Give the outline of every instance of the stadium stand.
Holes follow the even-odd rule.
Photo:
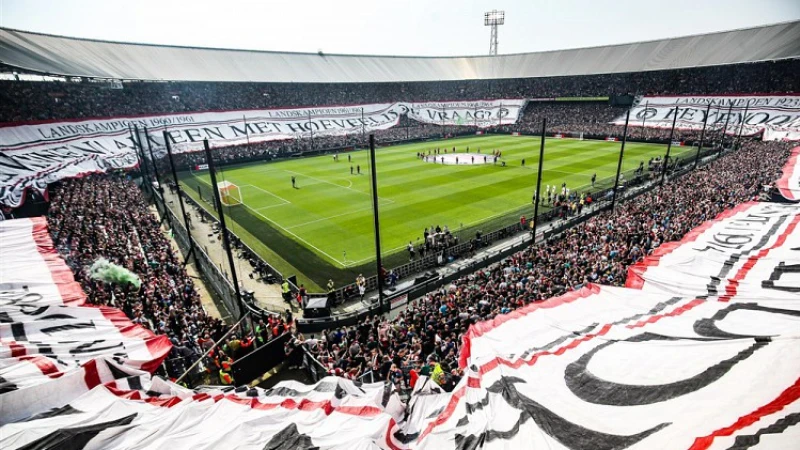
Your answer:
[[[736,94],[774,92],[774,85],[781,85],[781,92],[799,92],[800,88],[796,76],[800,63],[795,58],[782,61],[772,61],[716,67],[670,70],[656,72],[486,81],[482,80],[441,82],[337,84],[226,83],[180,82],[161,83],[140,81],[125,82],[122,89],[112,89],[109,84],[85,80],[78,82],[0,81],[0,122],[10,122],[208,111],[310,106],[343,105],[398,101],[428,101],[515,98],[593,97],[620,94]]]
[[[496,433],[481,446],[521,445],[526,436],[576,447],[613,442],[652,445],[698,440],[704,449],[716,443],[723,446],[732,432],[746,436],[767,434],[771,442],[789,443],[795,438],[782,427],[747,428],[759,420],[793,421],[791,403],[798,399],[795,360],[786,356],[793,344],[791,332],[779,318],[798,314],[785,299],[779,306],[753,294],[730,305],[715,299],[610,290],[590,283],[578,291],[578,286],[592,279],[610,284],[622,284],[625,270],[665,239],[681,237],[694,228],[692,240],[718,223],[724,228],[742,227],[719,217],[696,228],[704,221],[756,195],[762,183],[774,180],[788,154],[784,144],[753,143],[669,184],[659,190],[621,205],[621,215],[601,217],[569,233],[569,249],[546,253],[555,243],[517,254],[492,269],[481,271],[426,299],[392,323],[376,320],[331,336],[330,341],[311,339],[299,342],[332,367],[344,360],[350,371],[332,369],[334,373],[356,378],[362,360],[395,384],[414,384],[408,415],[396,394],[388,390],[389,383],[363,384],[337,377],[324,378],[310,387],[291,381],[271,390],[191,391],[129,369],[123,377],[92,388],[71,389],[77,397],[60,397],[67,405],[21,423],[4,425],[3,447],[17,448],[33,443],[64,444],[80,425],[94,424],[84,439],[98,445],[126,447],[151,445],[155,436],[165,440],[183,428],[171,425],[178,421],[195,431],[181,441],[183,445],[216,442],[213,437],[244,442],[254,438],[276,449],[286,442],[330,448],[362,441],[389,448],[426,447],[480,441],[483,434]],[[733,412],[713,407],[714,418],[723,415],[719,430],[695,420],[687,422],[660,409],[654,413],[679,423],[681,436],[672,435],[640,416],[620,422],[616,417],[620,408],[675,401],[674,396],[696,395],[699,388],[714,385],[718,375],[704,376],[678,394],[657,385],[619,385],[587,372],[577,372],[565,378],[570,391],[582,401],[561,409],[530,399],[543,396],[534,387],[558,388],[559,384],[549,380],[535,363],[541,358],[569,351],[622,324],[630,331],[656,323],[656,335],[620,330],[626,343],[679,340],[685,353],[677,358],[687,369],[704,360],[697,339],[660,337],[658,333],[682,334],[693,324],[700,334],[732,337],[713,323],[742,308],[769,313],[774,328],[767,331],[777,341],[771,348],[787,359],[774,367],[762,362],[737,377],[759,387],[748,391],[746,404],[729,405]],[[795,207],[741,205],[761,210],[740,218],[744,223],[773,215],[769,208],[781,211],[770,231],[791,219],[781,236],[791,232],[799,217]],[[771,340],[733,334],[755,344],[721,366],[730,390],[729,372],[756,352],[763,357]],[[473,317],[496,319],[471,328],[460,350],[454,335],[440,336]],[[613,404],[614,411],[597,423],[580,419],[587,409]],[[572,289],[570,293],[522,308],[520,314],[505,314],[536,296],[546,296]],[[241,424],[266,415],[278,425],[241,429]],[[538,349],[523,350],[532,340],[568,334]],[[591,352],[580,346],[584,356],[571,365],[586,365],[597,351],[615,342],[610,340]],[[591,333],[563,328],[569,322],[593,330],[610,317],[620,318]],[[535,413],[557,424],[542,430],[535,426],[541,419],[526,420]],[[599,270],[577,270],[578,258],[591,254],[587,261]],[[427,374],[438,379],[452,395],[427,382]],[[537,262],[554,257],[541,271],[551,279],[539,278]],[[781,378],[777,386],[748,379]],[[415,366],[406,378],[401,368],[410,359]],[[738,273],[746,273],[758,260],[754,255]],[[762,247],[759,255],[779,247],[783,237],[770,247]],[[549,317],[535,320],[540,310],[551,310]],[[698,329],[697,314],[711,322]],[[467,380],[458,381],[460,370],[468,368]],[[705,402],[697,403],[694,412],[707,411]],[[743,424],[737,415],[752,410]],[[232,421],[238,425],[222,429],[218,425]],[[508,352],[525,352],[517,361]],[[745,174],[740,169],[744,164],[754,169]],[[615,365],[629,365],[630,361],[617,359]],[[774,335],[779,330],[787,330],[786,337]],[[485,409],[488,414],[475,414],[475,408]],[[642,432],[632,435],[631,423]],[[720,352],[719,341],[709,345]],[[511,432],[499,432],[516,423]]]
[[[173,345],[166,365],[171,376],[179,376],[218,341],[221,348],[204,361],[201,369],[215,376],[224,361],[243,357],[251,351],[255,340],[265,343],[290,329],[282,316],[268,315],[269,328],[262,322],[258,332],[236,330],[220,342],[231,329],[220,318],[208,316],[201,303],[193,280],[189,276],[160,226],[159,220],[148,206],[141,189],[124,173],[92,176],[64,181],[51,189],[48,219],[53,240],[85,292],[89,304],[119,308],[136,324],[161,335],[168,336]],[[143,279],[143,287],[112,285],[89,277],[89,268],[100,256],[127,268]]]

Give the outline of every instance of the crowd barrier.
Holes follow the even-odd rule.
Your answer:
[[[303,369],[307,372],[313,383],[320,381],[323,378],[328,375],[326,368],[303,346],[301,348],[303,353],[302,364]]]
[[[232,366],[232,374],[235,381],[236,385],[248,384],[261,376],[281,363],[286,359],[285,345],[292,337],[291,332],[286,332],[278,337],[260,346],[256,349],[243,357],[236,360]]]
[[[198,269],[224,307],[229,316],[238,321],[243,313],[236,297],[234,287],[219,267],[214,264],[202,245],[190,237],[183,224],[184,222],[177,217],[170,208],[165,206],[164,211],[158,210],[163,217],[167,217],[171,224],[175,240],[184,257],[188,255],[193,245],[195,259]],[[157,193],[157,197],[163,202],[163,198]]]

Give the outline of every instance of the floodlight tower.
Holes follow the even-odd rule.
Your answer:
[[[494,10],[485,13],[485,26],[491,26],[490,47],[490,55],[497,55],[498,51],[498,26],[504,24],[504,18],[505,12]]]

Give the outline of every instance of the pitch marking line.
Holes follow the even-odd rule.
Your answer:
[[[343,267],[347,267],[344,263],[330,255],[296,234],[290,231],[275,221],[267,217],[243,202],[242,205],[249,209],[267,221],[273,224],[287,233],[293,236],[315,250],[329,258],[332,261]],[[196,177],[200,180],[206,184],[211,187],[211,183],[201,179],[202,178]]]
[[[365,195],[370,195],[370,193],[361,191],[348,186],[348,187],[344,186],[325,180],[321,179],[301,173],[296,172],[289,170],[284,170],[285,172],[290,173],[307,178],[315,180],[319,182],[329,184],[336,187],[349,190]],[[378,197],[380,201],[381,200],[390,203],[395,203],[395,201],[391,199]],[[352,187],[352,181],[351,184]]]
[[[289,234],[293,236],[297,239],[305,243],[305,244],[319,252],[338,264],[343,267],[347,267],[344,263],[333,257],[324,251],[320,249],[301,237],[296,234],[292,232],[275,221],[265,216],[256,210],[250,207],[243,203],[245,207],[250,209],[257,214],[266,220],[272,223]]]
[[[268,209],[276,207],[284,206],[292,203],[292,202],[281,197],[264,189],[251,184],[247,184],[240,187],[251,187],[257,189],[278,199],[284,203],[282,203],[258,208],[254,208],[254,210],[259,210]]]
[[[348,215],[369,210],[373,210],[371,206],[369,207],[363,208],[353,211],[348,212],[326,217],[295,225],[286,228],[287,230],[301,227],[312,224],[331,219]]]
[[[279,207],[285,206],[292,203],[282,203],[280,204],[267,206],[263,207],[255,208],[250,208],[259,211],[264,210]]]

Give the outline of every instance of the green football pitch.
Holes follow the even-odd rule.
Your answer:
[[[218,174],[218,181],[227,181],[239,186],[243,205],[225,208],[234,232],[278,270],[287,275],[295,274],[308,287],[317,290],[332,277],[338,286],[351,282],[359,272],[374,274],[374,237],[368,151],[360,150],[340,153],[336,162],[331,154],[320,156],[225,167]],[[407,243],[419,244],[425,227],[445,226],[467,238],[479,229],[488,232],[518,220],[521,215],[532,217],[532,199],[536,183],[540,137],[492,135],[415,143],[379,148],[377,152],[377,170],[382,252],[388,260],[387,267],[407,261]],[[591,192],[591,175],[597,173],[597,189],[609,186],[616,171],[620,146],[618,142],[547,139],[545,151],[542,186],[567,184],[571,191]],[[452,165],[435,164],[418,159],[415,154],[438,148],[456,152],[488,155],[499,149],[506,164]],[[627,143],[622,170],[631,170],[652,157],[665,155],[666,145]],[[196,199],[202,198],[210,210],[210,178],[207,171],[181,174],[186,190]],[[671,153],[676,157],[688,149],[674,146]],[[350,174],[350,167],[361,167],[361,174]],[[296,187],[292,186],[291,177],[296,179]]]

